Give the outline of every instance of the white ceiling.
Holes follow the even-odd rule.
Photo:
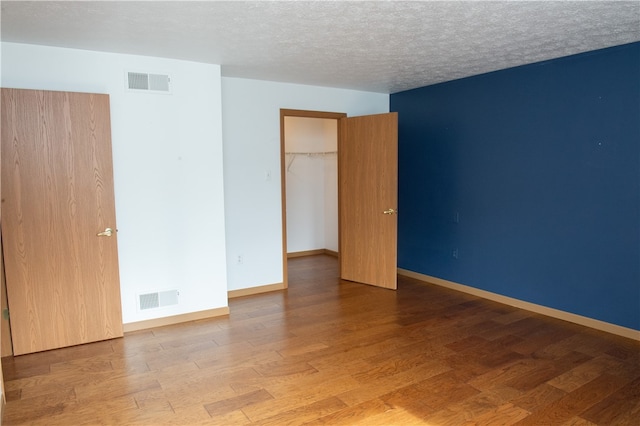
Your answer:
[[[640,40],[640,1],[423,1],[419,2],[383,1],[298,1],[222,2],[218,1],[66,2],[49,1],[31,2],[2,0],[1,5],[1,41],[36,44],[181,59],[222,65],[222,76],[247,78],[391,93],[468,76]]]

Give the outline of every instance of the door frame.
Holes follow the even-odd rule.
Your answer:
[[[288,288],[288,271],[287,248],[286,195],[286,169],[285,146],[285,117],[299,117],[308,118],[331,119],[338,120],[337,133],[337,145],[339,150],[341,138],[339,119],[347,117],[347,113],[329,112],[306,110],[286,109],[280,109],[280,133],[281,187],[282,232],[283,286],[284,290]],[[338,240],[340,240],[340,227],[338,224]]]

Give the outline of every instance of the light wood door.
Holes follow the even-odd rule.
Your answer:
[[[398,154],[397,133],[397,112],[377,115],[346,118],[341,119],[338,153],[339,157],[339,226],[340,274],[342,279],[393,289],[397,287],[397,161]]]
[[[122,336],[122,326],[111,150],[109,100],[107,95],[10,89],[2,88],[2,234],[4,246],[6,278],[13,346],[15,355],[74,345]],[[107,228],[114,229],[110,236],[97,236]]]
[[[7,349],[7,330],[5,327],[5,321],[0,318],[0,391],[2,395],[0,402],[0,425],[1,425],[4,412],[4,408],[6,401],[4,382],[2,367],[1,362],[1,357],[5,355],[4,353]],[[1,302],[2,311],[9,308],[6,301],[6,288],[4,270],[4,259],[3,261],[1,238],[0,239],[0,295],[2,303]],[[0,189],[1,187],[1,149],[0,151]],[[0,201],[0,229],[1,227],[1,203]],[[1,188],[0,190],[0,198],[1,196]],[[11,349],[11,354],[13,353]]]

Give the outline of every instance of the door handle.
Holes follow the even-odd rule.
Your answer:
[[[97,236],[105,236],[110,237],[112,236],[113,230],[110,228],[106,228],[105,231],[97,233]]]
[[[392,209],[390,209],[383,211],[383,214],[391,215],[399,213],[398,212],[397,210],[390,208]]]

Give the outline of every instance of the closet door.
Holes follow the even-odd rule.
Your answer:
[[[344,118],[340,120],[341,132],[339,142],[339,204],[340,274],[342,279],[393,289],[397,288],[397,171],[398,167],[397,112],[384,114]]]
[[[123,336],[122,327],[110,133],[109,95],[10,89],[2,88],[2,231],[8,300],[10,312],[14,354],[17,355]]]

